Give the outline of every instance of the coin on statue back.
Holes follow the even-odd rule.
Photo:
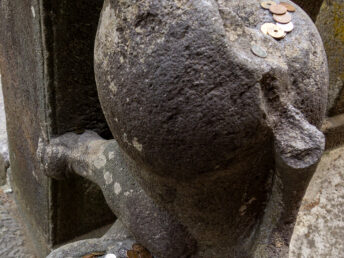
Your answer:
[[[278,26],[282,28],[285,32],[291,32],[294,28],[294,24],[291,22],[290,22],[286,24],[278,23],[277,24]]]
[[[279,5],[274,5],[270,6],[269,10],[270,10],[271,13],[281,15],[286,13],[287,12],[287,8],[285,6],[278,4]]]
[[[289,12],[295,12],[296,10],[296,8],[292,5],[288,3],[284,2],[281,2],[280,5],[282,5],[286,7]]]
[[[262,34],[268,35],[268,28],[275,25],[274,23],[266,23],[261,26],[261,31],[264,33]]]
[[[286,32],[280,27],[278,25],[274,25],[274,26],[268,28],[268,35],[269,35],[276,39],[281,39],[285,37],[286,36]]]
[[[279,23],[286,24],[290,22],[291,22],[292,18],[292,17],[288,12],[282,15],[280,15],[274,14],[273,16],[274,20]]]
[[[267,56],[267,53],[265,49],[257,45],[253,44],[251,48],[252,53],[259,57],[264,58],[268,57]]]
[[[261,2],[261,7],[265,9],[269,9],[272,5],[277,5],[277,3],[273,1],[263,1],[265,2]]]

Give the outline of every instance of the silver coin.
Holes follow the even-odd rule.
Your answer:
[[[251,49],[252,53],[259,57],[264,58],[268,57],[267,56],[267,51],[263,48],[255,44],[254,43],[251,47]]]
[[[294,24],[291,22],[290,22],[286,24],[278,23],[276,23],[276,25],[283,29],[285,32],[291,32],[294,28]]]

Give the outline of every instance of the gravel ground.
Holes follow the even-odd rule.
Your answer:
[[[30,242],[28,237],[26,237],[25,228],[22,223],[20,219],[16,205],[14,201],[12,193],[4,193],[11,188],[7,185],[3,186],[5,187],[0,187],[0,258],[37,258],[34,254],[33,249]]]

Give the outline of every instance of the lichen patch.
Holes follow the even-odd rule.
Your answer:
[[[107,171],[104,175],[104,177],[106,185],[108,185],[112,183],[113,182],[113,178],[111,173]]]
[[[116,195],[119,195],[120,194],[122,190],[120,185],[117,181],[114,185],[114,191]]]
[[[106,163],[106,157],[104,155],[100,155],[94,162],[94,166],[98,169],[100,169],[104,167]]]
[[[115,152],[109,152],[108,155],[109,160],[111,160],[115,158]]]
[[[110,86],[109,87],[113,94],[116,94],[118,90],[117,86],[113,83],[115,82],[111,82]]]
[[[139,151],[142,152],[143,149],[143,145],[139,143],[137,138],[135,137],[132,142],[133,146]]]

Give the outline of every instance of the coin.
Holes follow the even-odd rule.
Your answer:
[[[280,23],[285,24],[291,22],[292,18],[292,17],[288,12],[282,15],[280,15],[274,14],[273,17],[275,21]]]
[[[252,53],[259,57],[264,58],[268,57],[267,56],[267,53],[265,49],[255,44],[254,43],[251,47],[251,49]]]
[[[284,6],[279,4],[277,5],[278,4],[270,6],[269,10],[270,10],[271,13],[281,15],[286,13],[287,12],[287,8]]]
[[[292,5],[288,3],[284,2],[281,2],[280,5],[282,5],[286,7],[289,12],[295,12],[296,10],[296,8]]]
[[[278,26],[282,28],[285,32],[291,32],[294,28],[294,24],[291,22],[290,22],[286,24],[278,23],[277,24]]]
[[[261,31],[264,33],[262,34],[268,35],[268,28],[275,25],[274,23],[266,23],[261,26]]]
[[[285,37],[286,36],[286,32],[280,27],[277,25],[275,25],[268,28],[268,35],[269,35],[276,39],[281,39]]]
[[[277,3],[273,1],[263,1],[265,2],[261,2],[261,7],[265,9],[269,9],[272,5],[277,5]]]

